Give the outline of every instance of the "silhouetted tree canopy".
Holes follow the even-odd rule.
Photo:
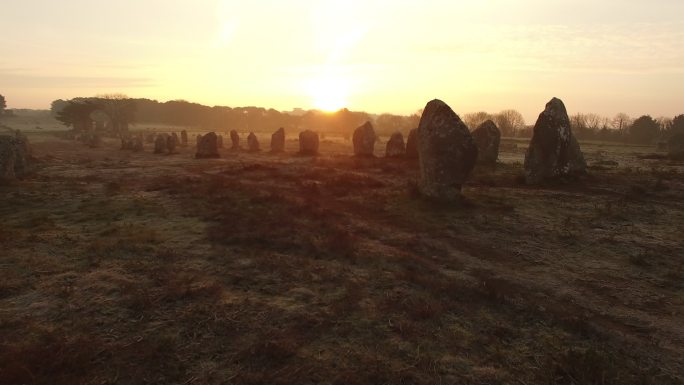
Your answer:
[[[681,114],[676,116],[672,119],[670,127],[670,131],[672,135],[682,133],[684,133],[684,114]]]
[[[645,144],[650,144],[660,135],[660,128],[658,122],[648,115],[644,115],[635,120],[632,124],[629,130],[630,138],[634,143]]]
[[[87,132],[92,129],[93,121],[91,115],[96,111],[101,109],[101,106],[89,100],[77,100],[79,101],[71,100],[56,114],[55,118],[66,126],[71,127],[76,131],[83,132]]]

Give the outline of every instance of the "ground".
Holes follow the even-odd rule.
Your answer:
[[[194,160],[192,146],[175,155],[153,155],[149,143],[145,153],[122,152],[116,139],[106,140],[102,149],[93,149],[37,130],[29,135],[38,163],[34,176],[0,189],[0,378],[2,384],[538,384],[682,384],[684,374],[684,164],[638,158],[655,149],[612,144],[582,143],[590,168],[588,177],[538,188],[521,184],[525,141],[506,141],[497,168],[477,168],[464,188],[464,201],[450,206],[422,201],[415,192],[416,166],[412,161],[389,159],[354,159],[350,142],[331,137],[323,140],[321,157],[296,157],[297,141],[290,137],[285,155],[223,151],[221,160]]]

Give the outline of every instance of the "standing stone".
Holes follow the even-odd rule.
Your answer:
[[[669,138],[667,144],[668,158],[672,160],[684,160],[684,133],[678,133]]]
[[[317,133],[310,130],[306,130],[299,133],[299,143],[300,149],[299,153],[302,155],[317,155],[319,147],[319,137]]]
[[[32,156],[30,147],[27,138],[18,131],[13,135],[0,135],[0,183],[8,183],[29,173]]]
[[[142,136],[137,136],[132,140],[131,149],[132,151],[137,152],[143,151],[144,147],[143,140]]]
[[[168,135],[167,138],[167,145],[166,143],[168,154],[172,154],[176,153],[176,148],[178,144],[178,137],[174,132],[172,135]]]
[[[224,148],[223,137],[222,135],[218,135],[217,138],[217,144],[218,148]]]
[[[131,150],[132,148],[132,139],[126,136],[122,136],[121,139],[121,150]]]
[[[354,132],[352,140],[353,141],[354,151],[355,156],[372,157],[374,150],[374,145],[376,140],[376,136],[373,128],[370,122],[366,122],[365,124],[357,128]]]
[[[86,140],[87,143],[90,148],[97,148],[101,147],[102,143],[102,141],[101,137],[98,133],[89,134]]]
[[[417,133],[420,170],[421,177],[420,184],[421,193],[425,196],[430,198],[449,201],[459,199],[461,191],[461,187],[466,180],[474,166],[477,158],[477,147],[467,127],[450,107],[440,100],[432,100],[426,106],[422,115]]]
[[[196,137],[196,146],[199,146],[200,142],[201,142],[202,136],[201,134],[197,134]]]
[[[154,154],[162,154],[166,152],[167,148],[167,140],[168,135],[166,134],[158,134],[155,140]]]
[[[230,137],[232,144],[231,150],[238,150],[240,147],[240,143],[239,145],[240,139],[239,135],[236,130],[231,130],[230,133]]]
[[[256,152],[260,151],[259,141],[258,140],[256,136],[253,132],[250,132],[250,133],[247,138],[248,148],[249,152]]]
[[[218,150],[218,141],[217,136],[213,131],[203,136],[199,136],[199,141],[197,149],[196,157],[197,159],[210,158],[219,158],[220,156]]]
[[[183,147],[187,147],[188,145],[188,135],[186,130],[182,130],[181,133],[180,137],[181,141],[181,146]]]
[[[285,132],[284,128],[280,127],[276,132],[272,134],[271,141],[271,152],[277,153],[278,152],[283,152],[285,147]]]
[[[406,157],[410,159],[417,159],[418,157],[417,133],[418,129],[416,128],[410,131],[407,139],[406,146]]]
[[[155,135],[154,133],[150,133],[146,135],[145,140],[146,143],[150,143],[151,144],[155,142]]]
[[[501,136],[501,132],[493,121],[488,120],[483,123],[475,130],[471,133],[478,147],[478,163],[483,164],[492,165],[496,164],[498,158],[499,148]]]
[[[586,173],[586,164],[578,142],[571,131],[570,121],[564,104],[560,99],[554,98],[546,106],[545,110],[541,113],[534,127],[532,138],[526,154],[524,165],[527,184],[536,184],[549,179]]]
[[[404,155],[406,151],[403,136],[400,132],[395,132],[390,138],[386,146],[386,157],[400,157]]]

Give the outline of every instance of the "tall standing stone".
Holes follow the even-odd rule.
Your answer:
[[[162,154],[166,152],[167,150],[167,143],[169,135],[165,134],[158,134],[155,139],[154,155],[155,154]]]
[[[181,133],[180,137],[181,141],[181,146],[183,147],[187,147],[188,145],[188,135],[186,130],[182,130]]]
[[[491,165],[496,164],[498,158],[500,141],[501,137],[501,132],[493,121],[488,120],[483,123],[475,130],[471,133],[478,147],[478,158],[477,162],[482,164]]]
[[[238,132],[235,130],[231,130],[230,133],[230,137],[232,144],[231,149],[234,150],[238,150],[240,147],[240,143],[239,145],[240,139]]]
[[[570,121],[564,104],[560,99],[554,98],[546,104],[545,110],[541,113],[534,127],[533,136],[527,151],[524,164],[525,174],[527,183],[536,184],[546,180],[566,176],[582,174],[586,172],[586,164],[578,142],[571,131]]]
[[[319,148],[319,137],[317,133],[313,131],[309,130],[305,130],[299,134],[299,145],[300,149],[299,153],[302,155],[317,155]]]
[[[251,131],[247,138],[248,148],[249,152],[256,152],[260,151],[260,147],[258,139],[254,133],[252,132]]]
[[[283,152],[285,148],[285,132],[284,128],[280,127],[276,132],[272,134],[271,141],[271,152],[277,153],[278,152]]]
[[[353,142],[354,152],[355,156],[372,157],[373,155],[376,138],[375,132],[370,122],[366,122],[365,124],[357,128],[354,132],[352,140]]]
[[[418,155],[417,134],[418,129],[416,128],[410,131],[407,139],[406,146],[406,157],[409,159],[418,159]]]
[[[220,156],[218,150],[218,142],[217,135],[213,132],[208,133],[203,136],[199,136],[199,142],[197,148],[196,157],[197,159],[210,158],[219,158]]]
[[[0,135],[0,184],[8,183],[29,173],[32,156],[28,140],[24,135],[17,131],[14,135]]]
[[[400,157],[404,155],[406,150],[405,147],[403,136],[400,132],[395,132],[390,138],[386,146],[386,157]]]
[[[477,158],[477,147],[467,127],[448,105],[440,100],[432,100],[426,106],[422,115],[417,133],[420,170],[420,190],[424,196],[435,199],[448,201],[459,199],[462,185],[468,177],[474,166]]]
[[[173,154],[176,152],[176,148],[178,144],[178,138],[177,134],[173,133],[172,135],[168,135],[167,138],[167,150],[169,154]]]

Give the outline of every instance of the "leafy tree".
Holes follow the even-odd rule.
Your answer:
[[[118,134],[127,132],[129,124],[134,123],[136,110],[136,104],[134,100],[123,94],[102,94],[94,98],[95,102],[100,105],[109,118],[111,123],[112,131]]]
[[[670,129],[671,134],[673,134],[684,133],[684,114],[680,114],[680,115],[674,117],[671,122]]]
[[[636,143],[645,144],[651,144],[659,135],[660,127],[657,121],[648,115],[644,115],[635,120],[630,127],[629,132],[631,140]]]
[[[68,105],[68,101],[62,100],[63,99],[60,99],[52,101],[50,110],[52,115],[55,116],[65,107]]]
[[[98,104],[88,100],[84,101],[76,101],[72,100],[66,103],[68,104],[54,117],[67,127],[71,126],[75,131],[82,132],[87,132],[92,129],[93,121],[91,115],[96,111],[103,108]]]

